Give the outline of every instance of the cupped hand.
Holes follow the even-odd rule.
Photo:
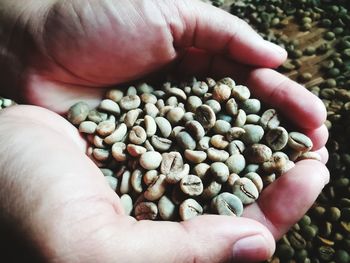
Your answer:
[[[263,260],[271,256],[277,239],[303,215],[312,204],[329,178],[328,171],[322,163],[310,160],[302,161],[264,190],[257,203],[247,207],[242,218],[219,216],[202,216],[183,223],[136,221],[123,213],[119,198],[106,184],[100,171],[85,155],[85,144],[73,126],[57,115],[44,109],[31,106],[16,106],[1,113],[0,185],[4,186],[0,194],[0,208],[5,221],[16,222],[18,231],[26,233],[44,259],[50,262],[195,262],[256,261]],[[278,110],[312,138],[315,150],[319,152],[325,163],[328,157],[324,147],[328,134],[323,124],[326,116],[324,106],[317,98],[302,87],[270,69],[253,69],[249,66],[275,67],[282,63],[286,55],[285,51],[263,40],[245,23],[220,10],[196,1],[68,1],[31,2],[31,6],[24,4],[16,26],[21,27],[24,16],[32,45],[24,50],[25,58],[17,68],[20,91],[25,101],[62,112],[76,100],[87,99],[94,103],[104,90],[98,87],[135,80],[154,72],[169,69],[177,72],[197,75],[230,76],[247,85],[253,90],[254,95]]]
[[[103,93],[103,87],[135,80],[155,72],[171,68],[176,70],[184,59],[192,61],[192,53],[187,50],[192,47],[202,50],[211,57],[222,55],[244,64],[266,67],[275,67],[282,63],[286,56],[286,52],[278,46],[265,41],[243,21],[219,9],[195,0],[131,0],[116,0],[88,1],[84,0],[44,1],[36,1],[4,0],[5,10],[7,5],[12,8],[7,12],[0,13],[2,21],[9,33],[0,39],[0,45],[4,47],[5,57],[0,61],[11,62],[13,67],[9,69],[8,65],[4,64],[2,70],[9,73],[5,75],[14,79],[7,87],[18,94],[21,93],[23,101],[47,107],[56,111],[64,111],[75,100],[84,98],[92,101]],[[12,86],[23,88],[20,92]]]

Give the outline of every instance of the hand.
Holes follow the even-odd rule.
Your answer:
[[[118,197],[108,187],[99,171],[85,155],[85,145],[74,128],[62,118],[46,110],[28,106],[18,106],[1,112],[0,184],[4,186],[0,194],[0,209],[6,223],[16,222],[17,231],[23,231],[46,262],[210,262],[264,260],[273,253],[275,241],[308,210],[327,181],[329,174],[324,165],[315,161],[302,161],[265,190],[257,203],[250,206],[245,210],[245,219],[220,216],[204,216],[182,223],[137,221],[124,215]],[[192,74],[229,75],[255,89],[253,94],[279,110],[313,139],[315,147],[323,157],[323,163],[328,159],[324,146],[328,134],[324,126],[325,112],[323,105],[317,98],[295,83],[269,69],[252,69],[242,64],[275,67],[285,59],[285,52],[260,39],[246,24],[219,10],[195,1],[125,1],[107,1],[93,2],[90,6],[78,1],[51,1],[42,6],[37,3],[25,4],[23,15],[17,26],[26,18],[34,49],[25,50],[30,55],[23,66],[16,69],[22,80],[19,86],[26,101],[63,112],[76,98],[93,98],[103,90],[94,87],[129,81],[170,66],[176,71]],[[48,15],[45,24],[41,20],[44,13]],[[185,49],[193,44],[198,49]],[[13,164],[9,160],[17,160]]]

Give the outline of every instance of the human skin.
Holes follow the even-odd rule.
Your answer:
[[[38,1],[2,0],[0,4],[0,71],[1,93],[26,103],[40,106],[15,106],[0,112],[0,186],[0,207],[2,224],[14,229],[13,233],[25,236],[28,244],[33,244],[32,252],[44,262],[243,262],[264,260],[273,254],[275,246],[274,240],[279,238],[306,212],[329,179],[329,173],[324,165],[328,157],[324,146],[329,134],[323,124],[327,115],[321,101],[302,87],[271,69],[282,63],[286,57],[285,51],[261,39],[247,24],[223,11],[194,0],[117,0],[92,0]],[[64,113],[73,102],[84,99],[94,106],[108,86],[145,78],[168,72],[192,75],[231,76],[240,83],[245,83],[251,88],[254,95],[278,110],[299,128],[310,136],[314,143],[314,150],[321,154],[322,162],[311,160],[302,161],[264,190],[256,203],[246,208],[243,217],[239,218],[212,215],[202,216],[182,223],[145,221],[139,222],[124,214],[119,198],[108,186],[98,168],[85,155],[86,145],[74,127],[56,113]],[[9,249],[18,247],[14,241],[6,243]],[[5,244],[9,236],[0,235]]]

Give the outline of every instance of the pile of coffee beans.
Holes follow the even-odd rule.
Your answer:
[[[309,158],[320,160],[320,155],[310,151],[313,145],[311,140],[305,135],[295,131],[289,132],[282,126],[280,117],[275,109],[264,108],[259,100],[251,97],[250,90],[245,86],[237,84],[229,77],[216,81],[208,77],[205,81],[197,81],[195,78],[188,82],[177,83],[165,82],[160,88],[156,89],[145,83],[125,89],[111,89],[96,109],[90,109],[86,103],[78,102],[69,109],[67,118],[85,134],[91,145],[88,150],[88,154],[102,170],[111,186],[120,196],[126,212],[138,219],[163,220],[186,220],[204,213],[241,216],[244,206],[255,202],[263,188],[294,166],[294,161]]]

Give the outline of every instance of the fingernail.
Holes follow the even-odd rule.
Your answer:
[[[237,241],[233,246],[233,261],[236,262],[244,262],[259,261],[267,259],[270,255],[269,256],[269,251],[268,244],[265,238],[261,235],[252,235],[254,236],[245,237]]]

